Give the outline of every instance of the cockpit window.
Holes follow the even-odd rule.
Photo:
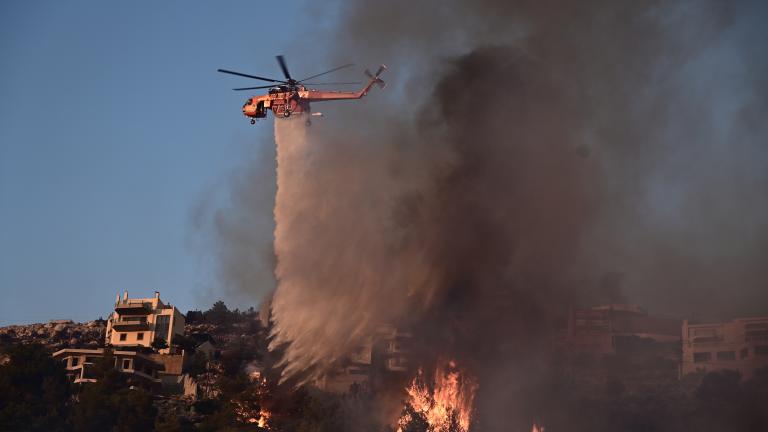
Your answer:
[[[250,105],[252,103],[252,99],[248,99],[247,101],[246,99],[245,105]]]

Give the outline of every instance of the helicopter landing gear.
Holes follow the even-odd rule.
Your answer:
[[[253,126],[256,122],[256,121],[255,119],[251,119],[250,122]]]

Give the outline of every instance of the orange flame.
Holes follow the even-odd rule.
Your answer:
[[[258,419],[257,426],[265,429],[269,429],[269,427],[268,422],[271,416],[270,412],[262,408],[259,413],[259,417]]]
[[[407,403],[412,407],[414,412],[424,418],[429,426],[428,432],[448,432],[453,424],[458,427],[458,432],[468,432],[471,422],[474,399],[478,386],[474,379],[461,372],[454,361],[450,360],[444,365],[438,364],[435,371],[434,390],[430,389],[424,379],[422,370],[419,370],[411,385],[406,389],[409,397]],[[398,421],[398,432],[402,432],[404,427],[414,419],[407,412]]]
[[[248,398],[244,400],[231,400],[236,416],[238,422],[254,425],[265,430],[270,430],[269,421],[272,415],[270,411],[261,406],[268,392],[266,378],[262,376],[260,372],[253,372],[249,374],[251,382],[255,384],[252,388]]]

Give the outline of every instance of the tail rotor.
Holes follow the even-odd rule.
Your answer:
[[[387,69],[386,65],[382,64],[378,69],[374,75],[367,69],[364,71],[365,75],[369,78],[375,83],[382,89],[386,87],[386,83],[378,76],[382,73]]]

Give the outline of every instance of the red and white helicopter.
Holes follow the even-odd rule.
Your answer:
[[[256,119],[265,118],[269,109],[278,117],[287,118],[293,115],[303,114],[321,117],[322,113],[311,113],[310,108],[310,102],[317,102],[333,100],[359,99],[366,95],[373,85],[377,83],[382,89],[387,85],[378,77],[387,67],[382,64],[374,75],[366,69],[365,74],[370,78],[367,83],[359,92],[333,91],[322,91],[309,88],[306,86],[325,85],[338,85],[359,84],[361,83],[311,83],[307,81],[338,70],[352,66],[352,64],[345,65],[299,80],[293,79],[288,70],[283,56],[275,56],[286,80],[281,80],[263,77],[222,69],[217,69],[220,72],[273,83],[269,85],[232,89],[237,91],[261,89],[269,89],[266,94],[249,98],[243,106],[242,111],[245,116],[251,119],[251,124],[255,123]],[[306,125],[310,125],[311,121],[307,118]]]

